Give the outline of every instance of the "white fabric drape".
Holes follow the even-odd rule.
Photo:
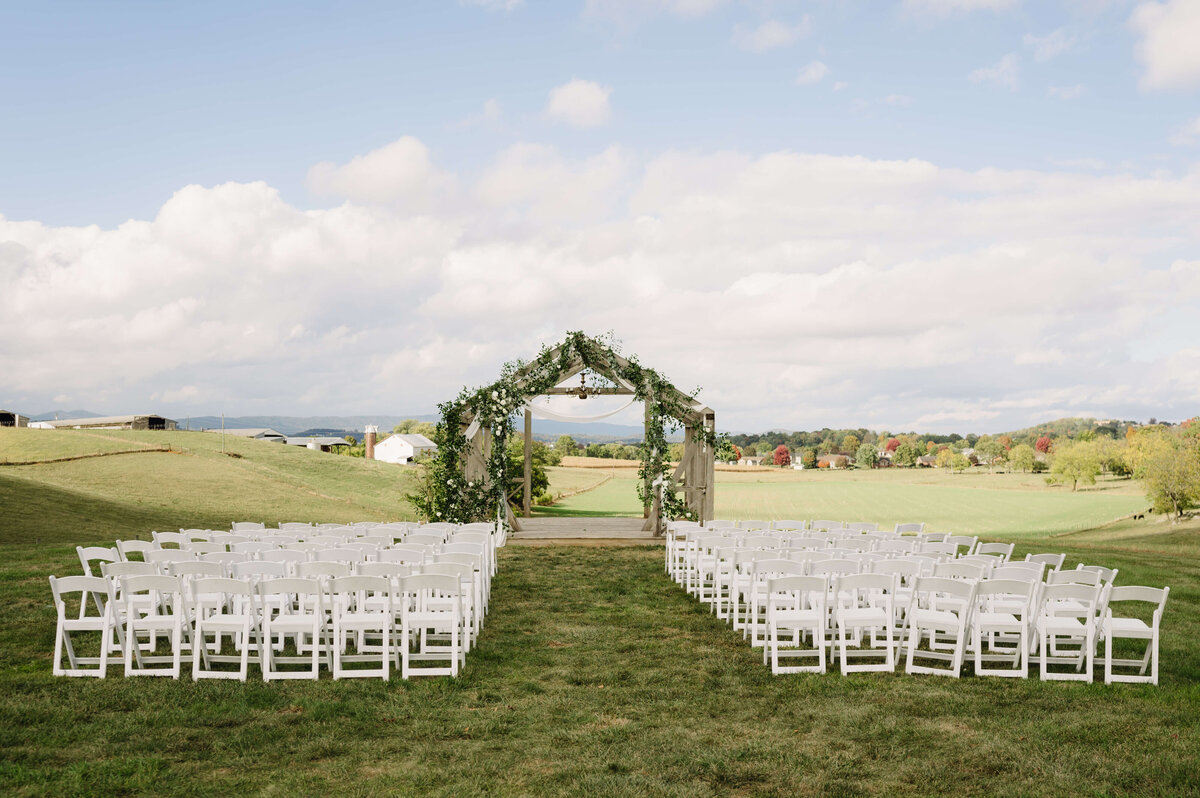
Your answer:
[[[569,423],[581,423],[597,421],[616,415],[631,406],[636,400],[636,396],[630,396],[628,401],[613,410],[590,416],[580,416],[560,413],[556,412],[543,403],[537,403],[533,400],[527,400],[524,406],[540,418]],[[550,397],[536,397],[548,401]]]

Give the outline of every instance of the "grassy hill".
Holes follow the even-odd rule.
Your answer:
[[[219,433],[4,429],[0,431],[0,463],[40,461],[92,454],[108,455],[64,462],[45,462],[33,465],[0,465],[0,543],[110,541],[118,537],[145,536],[152,530],[198,527],[227,528],[233,520],[250,520],[271,523],[290,520],[341,522],[361,520],[403,520],[415,518],[404,496],[412,487],[413,470],[407,467],[311,451],[304,448],[225,436],[225,453]]]

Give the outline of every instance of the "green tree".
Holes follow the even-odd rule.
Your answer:
[[[514,436],[507,444],[505,451],[507,457],[506,468],[506,476],[508,484],[508,500],[513,507],[520,508],[523,501],[524,469],[524,442],[522,438]],[[534,442],[535,446],[531,452],[531,499],[535,502],[548,491],[549,481],[544,469],[543,465],[550,449],[540,442]],[[538,444],[542,448],[539,455]]]
[[[957,452],[952,455],[951,462],[951,467],[953,471],[963,472],[971,467],[971,462],[969,458],[960,452]]]
[[[981,461],[986,461],[989,469],[989,473],[992,472],[995,466],[1001,464],[1005,458],[1007,452],[1001,442],[988,434],[979,438],[975,444],[974,448]]]
[[[429,422],[422,422],[415,419],[406,419],[393,427],[393,434],[420,434],[432,440],[436,432],[436,425]]]
[[[1156,512],[1170,514],[1174,522],[1182,517],[1185,511],[1200,502],[1200,448],[1177,444],[1160,451],[1148,459],[1144,465],[1142,478],[1147,490],[1147,495]]]
[[[851,453],[856,453],[860,447],[860,440],[855,434],[848,434],[843,438],[842,447],[842,451],[848,454]]]
[[[937,466],[940,468],[951,469],[953,466],[953,459],[955,454],[950,447],[946,447],[939,450],[937,456]]]
[[[1012,468],[1019,469],[1024,473],[1033,469],[1036,458],[1035,451],[1030,445],[1022,443],[1014,446],[1009,453],[1009,461]]]
[[[559,455],[561,463],[561,457],[574,456],[579,453],[578,445],[571,436],[563,434],[559,436],[554,446],[554,451]]]
[[[1086,441],[1060,444],[1056,449],[1051,467],[1051,476],[1047,478],[1047,482],[1063,484],[1072,483],[1072,491],[1076,490],[1080,481],[1091,486],[1095,484],[1097,475],[1102,471],[1099,452],[1094,442]]]
[[[873,468],[876,464],[878,457],[877,449],[874,443],[868,442],[858,445],[855,456],[856,460],[856,467],[862,469],[868,469]]]
[[[682,459],[684,451],[684,443],[673,443],[668,445],[668,452],[667,459],[673,462],[678,462]],[[720,456],[718,447],[717,459],[721,459]]]
[[[818,457],[816,450],[812,448],[805,448],[801,456],[801,462],[805,469],[811,469],[816,468]]]
[[[731,442],[727,436],[722,435],[718,438],[714,453],[715,459],[722,462],[736,462],[739,458],[737,447]]]
[[[900,442],[893,453],[892,458],[894,464],[903,467],[910,467],[915,465],[922,452],[918,444],[910,440],[905,440]]]

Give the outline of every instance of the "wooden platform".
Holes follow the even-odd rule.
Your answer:
[[[536,517],[518,519],[522,527],[521,531],[509,533],[508,545],[587,545],[592,546],[615,545],[661,545],[663,540],[642,529],[644,518],[586,517]]]

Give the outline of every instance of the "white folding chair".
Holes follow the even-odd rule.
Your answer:
[[[259,614],[253,585],[250,581],[220,577],[199,577],[192,580],[191,589],[193,612],[192,658],[192,679],[237,679],[245,683],[248,676],[248,666],[252,650],[259,659],[258,632]],[[231,655],[220,654],[224,635],[230,635],[235,653]],[[235,663],[239,665],[238,671],[217,670],[212,667],[214,663]],[[214,638],[211,644],[207,639],[209,634]]]
[[[908,641],[906,673],[949,675],[957,679],[960,675],[971,612],[977,583],[974,581],[932,576],[918,578],[914,586],[909,609],[907,613]],[[948,663],[948,667],[917,664],[917,658]],[[928,650],[920,650],[921,641],[927,633],[930,644]],[[939,635],[941,640],[949,642],[948,650],[938,647]]]
[[[280,579],[263,579],[258,586],[261,610],[262,656],[262,675],[264,681],[283,679],[318,679],[326,624],[326,613],[324,603],[324,589],[317,579],[289,577]],[[294,640],[295,655],[277,654],[270,641],[289,638]],[[307,669],[299,670],[280,667],[287,665],[308,665]],[[308,655],[303,653],[307,647]]]
[[[1037,583],[1030,579],[993,579],[981,580],[976,589],[975,608],[971,616],[971,635],[976,675],[1026,678],[1028,674],[1028,662],[1029,640]],[[1009,667],[990,667],[985,662],[1011,662]]]
[[[115,626],[109,581],[99,576],[74,576],[60,577],[50,576],[49,580],[57,618],[54,648],[53,675],[58,676],[106,678],[109,651]],[[72,638],[72,633],[98,632],[97,656],[86,656],[76,650],[77,640]],[[68,612],[68,602],[74,600],[79,602],[79,612]],[[68,667],[61,666],[64,649],[68,659]]]
[[[1046,585],[1042,590],[1041,605],[1036,623],[1038,637],[1040,674],[1041,680],[1078,680],[1092,682],[1095,647],[1096,622],[1095,611],[1102,587],[1099,583],[1094,585],[1066,582]],[[1075,673],[1049,670],[1051,664],[1075,665]]]
[[[829,581],[825,577],[807,576],[786,576],[768,580],[766,585],[767,601],[767,633],[764,652],[765,658],[770,663],[772,674],[809,672],[824,673],[826,669],[826,638],[825,634]],[[781,665],[780,660],[802,660],[816,657],[816,665]],[[803,647],[806,633],[812,641],[812,648]]]
[[[136,575],[121,577],[120,590],[124,606],[124,659],[125,675],[168,676],[179,680],[182,660],[184,604],[181,583],[177,577],[158,575]],[[169,654],[155,654],[159,634],[167,636],[171,650]],[[153,646],[147,651],[138,645],[140,633],[145,633]],[[150,667],[168,663],[168,667]]]
[[[1103,634],[1105,641],[1105,683],[1122,682],[1136,682],[1158,684],[1159,658],[1159,630],[1165,605],[1169,592],[1168,586],[1160,589],[1141,586],[1112,587],[1109,597],[1109,605],[1103,620]],[[1126,602],[1142,602],[1154,605],[1149,624],[1139,618],[1113,615],[1112,604]],[[1145,653],[1142,658],[1113,658],[1114,641],[1119,639],[1147,640]],[[1114,672],[1114,668],[1138,667],[1137,675]]]
[[[834,616],[838,634],[838,649],[842,675],[853,672],[894,671],[896,661],[896,646],[893,632],[898,579],[898,575],[882,573],[864,573],[841,576],[835,587],[836,603],[834,609]],[[877,659],[881,654],[884,661],[850,665],[851,656],[862,659]],[[852,638],[855,648],[850,648]]]
[[[392,580],[386,576],[357,575],[331,579],[329,589],[332,623],[332,637],[330,644],[332,659],[333,679],[378,677],[387,680],[390,676],[394,622],[394,588]],[[367,651],[365,644],[368,634],[378,632],[380,642],[375,651]],[[379,659],[379,668],[346,668],[347,663],[372,662]],[[352,639],[356,650],[354,654],[346,653]]]
[[[458,676],[463,646],[462,582],[459,576],[448,574],[417,574],[401,579],[400,590],[402,626],[398,644],[402,678],[408,679],[414,676],[435,675]],[[430,662],[446,663],[442,665],[417,665]]]

